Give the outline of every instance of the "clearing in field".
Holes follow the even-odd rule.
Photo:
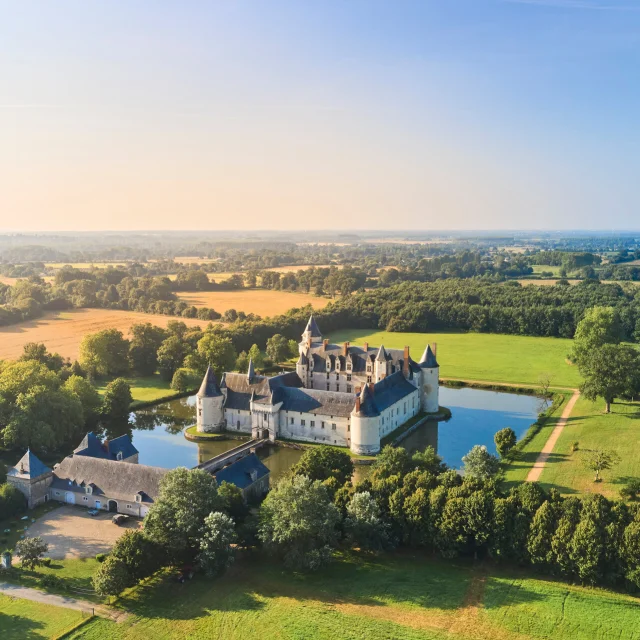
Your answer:
[[[361,344],[366,340],[371,345],[398,348],[408,345],[411,349],[411,355],[415,359],[420,357],[427,343],[437,343],[441,377],[465,380],[485,381],[495,383],[538,385],[540,374],[551,373],[552,386],[574,388],[580,384],[580,377],[577,368],[567,364],[566,357],[571,350],[572,341],[568,339],[473,333],[408,333],[374,332],[363,330],[346,330],[333,333],[330,337],[333,342],[349,341],[354,344]]]
[[[179,294],[179,298],[192,306],[212,308],[221,313],[231,308],[248,313],[253,313],[264,317],[277,315],[285,312],[294,307],[300,307],[310,304],[317,309],[323,308],[329,303],[330,299],[302,293],[295,293],[262,289],[247,289],[235,291],[189,292]]]
[[[180,320],[191,326],[199,326],[203,328],[208,324],[206,321],[125,311],[101,309],[75,309],[69,311],[50,313],[38,319],[10,326],[0,327],[0,359],[17,359],[22,353],[24,345],[29,342],[43,342],[51,352],[57,352],[64,356],[75,360],[79,355],[79,346],[84,335],[106,329],[115,328],[127,335],[132,324],[150,322],[164,328],[170,320]]]
[[[611,414],[604,414],[604,405],[602,401],[593,402],[581,397],[575,407],[573,412],[556,445],[553,453],[542,473],[540,480],[545,487],[555,486],[564,494],[600,493],[610,498],[619,498],[619,490],[630,478],[640,478],[640,433],[638,429],[640,414],[640,403],[626,402],[622,401],[612,404]],[[589,449],[603,449],[616,452],[620,457],[620,462],[610,470],[602,472],[603,482],[594,483],[594,473],[583,466],[585,451]],[[572,444],[578,442],[578,449],[572,452]]]
[[[365,637],[369,640],[526,640],[537,638],[556,640],[633,639],[640,624],[640,608],[637,599],[600,590],[587,589],[468,564],[428,560],[420,554],[387,554],[379,556],[343,556],[330,567],[309,575],[291,574],[254,556],[250,563],[239,561],[228,574],[215,581],[199,577],[181,586],[172,581],[156,579],[125,594],[117,604],[131,614],[119,624],[96,618],[70,637],[88,640],[167,638],[223,638],[231,640],[256,636],[262,639],[301,638],[308,640],[355,640]]]

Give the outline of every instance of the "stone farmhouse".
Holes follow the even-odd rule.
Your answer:
[[[380,449],[380,440],[420,412],[435,413],[439,408],[439,368],[434,349],[427,345],[419,363],[412,360],[407,346],[402,350],[387,350],[383,347],[353,346],[348,343],[337,345],[324,340],[312,315],[299,343],[299,357],[295,371],[271,377],[257,375],[251,362],[246,374],[225,373],[219,384],[212,369],[208,368],[197,396],[197,429],[202,432],[233,431],[251,434],[253,438],[283,438],[348,447],[355,454],[376,454]]]

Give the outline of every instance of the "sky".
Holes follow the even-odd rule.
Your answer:
[[[0,231],[188,229],[342,229],[639,229],[640,221],[640,0],[179,0],[19,0],[0,0]]]

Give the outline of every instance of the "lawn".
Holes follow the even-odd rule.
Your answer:
[[[74,628],[84,620],[85,616],[81,612],[69,609],[65,609],[26,600],[13,598],[0,595],[0,636],[5,640],[28,640],[38,638],[55,638]]]
[[[412,359],[419,360],[427,344],[436,342],[441,377],[447,378],[517,384],[538,384],[540,374],[551,373],[553,386],[576,388],[581,382],[576,368],[566,363],[566,356],[571,351],[572,341],[568,339],[533,337],[478,333],[405,333],[375,332],[364,330],[342,330],[329,336],[333,342],[349,341],[360,345],[365,341],[376,346],[382,344],[389,348],[402,348],[406,345],[410,346]]]
[[[170,395],[174,395],[176,392],[170,388],[170,382],[164,380],[157,374],[146,377],[126,377],[125,379],[131,387],[131,391],[134,402],[150,402]],[[102,396],[105,392],[108,381],[102,381],[97,384],[97,389]]]
[[[159,580],[125,594],[117,603],[131,614],[119,624],[96,618],[70,637],[85,639],[209,638],[240,639],[256,636],[262,639],[339,640],[345,639],[450,640],[533,638],[595,640],[609,638],[636,639],[640,621],[640,605],[637,599],[600,590],[586,589],[468,564],[430,560],[419,554],[390,554],[379,556],[344,555],[330,567],[311,575],[289,574],[279,567],[257,558],[238,562],[227,576],[217,580],[196,579],[184,585]]]
[[[518,455],[517,459],[507,465],[504,472],[507,487],[525,481],[528,474],[539,455],[539,454],[561,417],[562,412],[571,397],[571,392],[556,392],[564,396],[564,400],[554,411],[553,415],[549,417],[545,423],[537,432],[527,444],[522,447]]]
[[[602,401],[592,402],[580,397],[571,416],[556,445],[553,453],[542,473],[541,481],[546,487],[555,486],[564,494],[578,494],[598,492],[612,498],[619,497],[618,492],[629,477],[640,478],[640,403],[618,402],[612,405],[612,413],[608,415],[603,413],[604,405]],[[620,463],[608,471],[603,472],[603,482],[594,484],[594,474],[583,466],[583,451],[592,448],[608,449],[617,452],[621,459]],[[571,452],[571,446],[574,441],[579,443],[579,451]]]

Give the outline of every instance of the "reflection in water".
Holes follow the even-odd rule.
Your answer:
[[[495,454],[493,438],[496,431],[508,426],[521,438],[537,416],[540,400],[536,397],[469,389],[452,389],[441,387],[440,392],[440,403],[452,409],[453,418],[447,423],[428,422],[408,437],[401,445],[412,452],[424,450],[428,446],[434,447],[450,467],[459,467],[463,456],[476,444],[483,444]],[[232,439],[201,443],[190,442],[181,434],[184,428],[195,423],[195,397],[175,400],[135,412],[124,429],[132,428],[133,441],[140,453],[139,463],[168,468],[180,466],[193,467],[240,444],[240,440]],[[265,446],[257,453],[271,471],[272,482],[277,481],[303,455],[301,450],[285,447]],[[368,467],[358,466],[354,480],[363,477],[368,473]]]

